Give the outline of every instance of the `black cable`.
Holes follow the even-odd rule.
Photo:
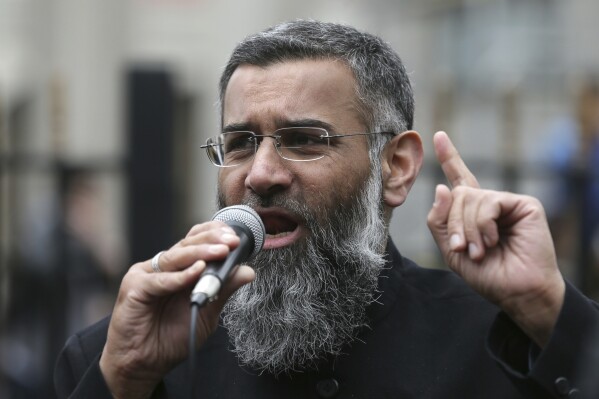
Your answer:
[[[196,351],[197,325],[199,311],[208,301],[207,295],[200,293],[193,296],[191,304],[191,314],[189,340],[189,375],[190,391],[189,395],[190,399],[196,399],[196,377],[195,373],[196,367],[195,355]]]

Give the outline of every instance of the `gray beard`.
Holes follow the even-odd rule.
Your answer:
[[[255,196],[244,199],[244,204],[251,206],[278,206],[289,210],[302,219],[310,233],[307,238],[287,247],[262,251],[248,263],[257,272],[255,281],[239,289],[230,299],[225,307],[223,321],[240,362],[260,371],[266,371],[274,374],[316,368],[320,359],[339,354],[344,346],[354,340],[362,327],[367,325],[366,307],[375,300],[378,277],[385,264],[384,256],[387,234],[382,205],[382,186],[380,174],[373,172],[362,189],[349,199],[334,198],[334,209],[309,209],[305,201],[279,197],[262,198]],[[223,198],[219,195],[219,206],[224,207]]]

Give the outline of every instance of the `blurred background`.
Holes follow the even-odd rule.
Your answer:
[[[431,139],[435,130],[447,130],[484,187],[531,194],[541,199],[549,216],[563,273],[592,298],[599,298],[599,64],[599,3],[595,0],[332,0],[326,1],[234,0],[0,0],[0,398],[53,398],[51,372],[59,350],[69,335],[109,313],[122,275],[133,262],[147,259],[176,242],[195,223],[208,219],[214,211],[216,171],[199,146],[218,130],[217,80],[235,44],[245,36],[287,19],[308,18],[347,23],[381,36],[399,52],[411,76],[416,94],[416,128],[424,137],[427,162],[406,204],[395,212],[391,233],[403,254],[429,267],[443,267],[426,225],[426,215],[433,200],[434,186],[444,178],[433,158]]]

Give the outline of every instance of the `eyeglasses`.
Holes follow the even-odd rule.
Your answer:
[[[275,139],[274,145],[279,155],[286,160],[303,162],[317,160],[323,158],[328,151],[331,139],[377,134],[395,134],[391,132],[379,132],[329,135],[326,129],[314,127],[288,127],[275,130],[272,135],[258,135],[250,131],[241,131],[225,132],[209,139],[201,148],[205,148],[210,161],[218,167],[230,167],[237,166],[253,158],[261,141],[265,138]]]

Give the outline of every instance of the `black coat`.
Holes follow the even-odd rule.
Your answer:
[[[226,329],[219,327],[197,354],[197,393],[202,399],[217,398],[440,398],[551,398],[574,397],[578,390],[596,399],[585,383],[599,375],[599,353],[588,349],[599,348],[599,308],[568,284],[564,306],[549,344],[541,351],[498,309],[475,293],[456,275],[447,271],[425,269],[402,257],[391,242],[388,249],[390,266],[379,277],[380,299],[368,309],[371,328],[363,331],[355,342],[345,348],[344,354],[323,363],[319,370],[276,377],[266,373],[261,374],[240,365],[230,349]],[[55,372],[55,384],[59,398],[110,398],[97,363],[105,342],[109,319],[105,319],[70,338],[58,360]],[[186,361],[169,373],[155,392],[154,397],[187,398],[189,382]]]

